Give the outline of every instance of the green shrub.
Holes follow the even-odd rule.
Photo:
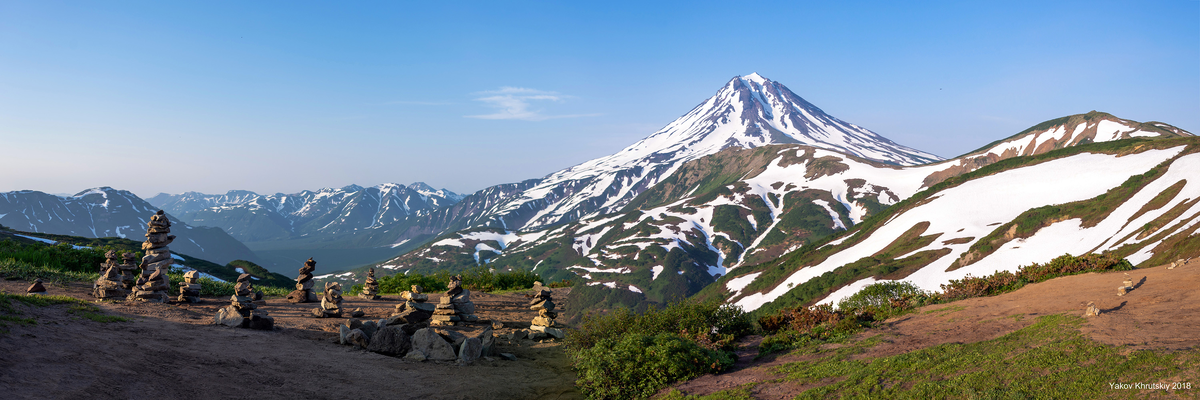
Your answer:
[[[665,385],[683,379],[687,379],[705,373],[721,371],[733,363],[733,356],[729,352],[735,339],[750,332],[752,327],[749,317],[739,307],[715,301],[702,302],[687,299],[661,310],[649,309],[640,315],[625,308],[618,308],[607,314],[585,317],[579,327],[566,336],[565,343],[569,357],[579,376],[578,385],[587,397],[601,399],[647,397]]]
[[[874,320],[879,321],[908,312],[915,308],[929,303],[932,293],[920,289],[910,282],[906,281],[887,281],[870,284],[858,292],[838,302],[838,309],[846,311],[855,311],[859,313],[871,312]]]
[[[950,283],[941,285],[945,300],[953,300],[996,295],[1013,291],[1027,284],[1040,282],[1062,276],[1111,270],[1131,270],[1134,266],[1128,261],[1110,253],[1092,253],[1077,257],[1065,254],[1056,258],[1045,264],[1034,264],[1019,267],[1016,272],[1000,271],[986,277],[967,276],[960,280],[951,280]]]
[[[624,335],[618,338],[604,338],[591,347],[572,354],[572,361],[579,373],[578,387],[591,399],[618,399],[647,398],[668,384],[689,379],[707,373],[721,372],[735,361],[728,353],[704,348],[694,342],[669,333],[660,333],[655,335],[637,334]]]
[[[485,292],[504,290],[515,290],[531,288],[536,281],[540,281],[541,277],[535,273],[527,271],[506,271],[498,272],[485,268],[480,267],[460,273],[463,287],[470,290]],[[413,272],[377,278],[380,293],[391,294],[397,294],[404,291],[409,291],[412,285],[420,285],[425,292],[432,292],[445,291],[450,280],[455,274],[447,271],[439,271],[429,275]],[[361,285],[355,285],[350,288],[356,293],[361,290]]]

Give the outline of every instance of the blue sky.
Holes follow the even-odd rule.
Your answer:
[[[414,180],[467,193],[495,184],[534,178],[620,149],[656,131],[707,98],[732,77],[757,72],[788,87],[835,117],[866,127],[897,142],[949,158],[1046,120],[1096,109],[1139,121],[1157,120],[1200,132],[1200,2],[930,2],[918,7],[896,2],[595,2],[524,3],[512,2],[351,2],[102,2],[4,1],[0,9],[0,191],[29,189],[68,194],[93,186],[114,186],[148,197],[160,192],[248,190],[267,193]]]

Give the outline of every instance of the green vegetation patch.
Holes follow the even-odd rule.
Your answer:
[[[605,315],[585,317],[579,328],[566,335],[565,345],[572,364],[579,376],[577,384],[585,395],[592,399],[624,399],[649,397],[666,385],[703,374],[720,372],[732,365],[734,358],[731,353],[734,339],[751,331],[751,322],[740,308],[714,301],[709,302],[681,301],[662,310],[648,309],[640,314],[621,307]]]
[[[861,360],[850,359],[848,355],[835,353],[817,360],[793,363],[778,367],[777,372],[786,374],[789,381],[818,386],[801,393],[799,399],[848,398],[930,399],[935,398],[1097,398],[1110,396],[1125,397],[1146,394],[1135,390],[1117,392],[1111,387],[1112,383],[1196,382],[1200,375],[1200,355],[1196,352],[1137,351],[1124,355],[1121,348],[1098,343],[1079,333],[1078,328],[1083,322],[1082,318],[1060,315],[1041,316],[1035,324],[993,340],[969,344],[947,344],[894,356]]]

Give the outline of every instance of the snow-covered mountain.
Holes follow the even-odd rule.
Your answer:
[[[1086,146],[1089,151],[1048,153],[1045,157],[1027,157],[946,181],[912,197],[881,214],[879,223],[862,225],[819,248],[788,255],[775,262],[740,270],[720,280],[713,291],[748,310],[771,309],[815,303],[835,303],[870,284],[881,281],[907,280],[926,290],[938,290],[942,284],[971,275],[978,277],[1001,271],[1015,271],[1019,266],[1046,262],[1063,254],[1080,255],[1107,251],[1130,260],[1136,266],[1151,266],[1200,255],[1200,182],[1200,138],[1183,137],[1171,139]]]
[[[1091,111],[1085,114],[1077,114],[1043,122],[1007,138],[996,141],[944,164],[945,168],[929,176],[924,186],[931,186],[949,177],[959,175],[998,161],[1018,156],[1025,156],[1041,154],[1057,149],[1080,144],[1103,142],[1140,137],[1147,138],[1167,138],[1193,136],[1189,132],[1165,123],[1154,121],[1144,123],[1120,118],[1104,112]]]
[[[220,227],[244,242],[276,241],[308,236],[372,235],[389,229],[410,217],[455,204],[464,197],[445,189],[435,189],[424,183],[418,182],[408,186],[391,183],[368,187],[354,185],[288,194],[260,195],[249,191],[237,190],[221,195],[213,195],[191,192],[175,195],[161,194],[152,198],[151,202],[195,225]]]
[[[906,167],[883,164],[829,150],[796,144],[764,146],[753,149],[733,148],[683,164],[676,172],[633,200],[622,212],[591,217],[541,230],[470,229],[454,233],[376,267],[385,271],[456,269],[485,264],[492,268],[533,270],[550,279],[581,278],[588,282],[645,294],[654,301],[692,294],[721,276],[757,273],[783,255],[858,226],[862,222],[925,190],[932,177],[939,177],[938,182],[979,168],[959,169],[950,177],[945,171],[983,153],[975,152],[946,162]],[[1123,125],[1104,124],[1090,133],[1103,138],[1119,138],[1133,126],[1145,125],[1129,121]],[[1189,137],[1191,133],[1163,124],[1161,130],[1135,136],[1150,139]],[[1034,126],[1058,125],[1055,121],[1093,118],[1090,127],[1116,117],[1092,113],[1067,117]],[[1015,137],[1036,137],[1059,128],[1029,129]],[[982,166],[1020,156],[1016,154],[992,155]],[[1070,142],[1065,148],[1101,140]],[[1043,154],[1054,149],[1048,146],[1029,155]],[[1149,144],[1113,144],[1131,148]],[[743,277],[739,284],[754,278]]]
[[[106,187],[85,190],[72,196],[59,196],[29,190],[0,193],[0,224],[19,231],[38,232],[94,238],[105,237],[120,237],[139,241],[144,240],[148,219],[159,209],[130,192]],[[218,228],[191,226],[168,212],[168,216],[173,222],[172,233],[179,237],[170,246],[176,251],[222,264],[239,259],[255,262],[260,262],[256,254],[240,242]]]
[[[716,153],[725,148],[752,148],[766,145],[794,143],[842,152],[873,161],[896,165],[916,165],[942,160],[936,156],[897,144],[869,130],[833,117],[800,97],[781,84],[755,74],[733,78],[712,96],[678,119],[646,138],[612,155],[599,158],[550,174],[533,187],[488,208],[483,214],[492,226],[515,230],[542,227],[576,220],[584,216],[606,214],[618,211],[640,194],[674,172],[685,162]]]

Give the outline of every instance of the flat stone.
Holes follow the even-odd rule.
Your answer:
[[[455,348],[458,348],[467,338],[467,336],[460,332],[456,330],[446,329],[435,329],[435,332],[442,336],[443,338]]]
[[[412,338],[412,345],[413,349],[418,351],[425,355],[428,360],[441,361],[452,361],[458,359],[453,347],[431,328],[426,328],[415,331]]]
[[[430,313],[434,312],[436,308],[435,304],[428,303],[414,302],[408,302],[405,306],[409,309],[414,309],[419,310]]]
[[[259,330],[273,330],[273,318],[268,316],[263,316],[255,315],[250,318],[249,328]]]
[[[505,360],[512,361],[516,361],[517,357],[513,354],[509,353],[499,353],[500,357]]]
[[[376,332],[371,338],[367,350],[374,352],[391,356],[399,356],[408,353],[411,349],[411,338],[400,326],[386,326]]]
[[[554,320],[546,317],[539,316],[534,318],[531,323],[536,326],[543,326],[547,327],[554,326]]]
[[[463,341],[459,346],[458,361],[465,364],[473,363],[475,361],[480,358],[483,347],[479,338],[471,337]]]
[[[536,341],[541,340],[549,337],[551,336],[546,333],[541,331],[532,331],[528,339]]]
[[[401,323],[419,323],[427,321],[433,316],[432,313],[427,311],[414,309],[410,309],[395,315],[389,319],[388,325],[392,325],[394,321],[404,321]]]
[[[347,325],[343,324],[339,326],[339,344],[343,345],[347,344],[346,340],[347,336],[351,329]]]
[[[427,357],[420,351],[412,350],[404,356],[404,359],[413,361],[422,362],[427,360]]]
[[[353,318],[360,318],[366,315],[363,311],[357,309],[353,311],[352,311],[350,315]]]
[[[231,327],[237,327],[242,324],[244,317],[234,309],[228,306],[219,309],[214,317],[214,324],[223,325]]]
[[[528,337],[528,331],[524,330],[519,330],[512,332],[509,337],[512,340],[522,340]]]
[[[559,328],[548,327],[543,331],[547,334],[557,339],[563,339],[565,336],[565,332]]]

